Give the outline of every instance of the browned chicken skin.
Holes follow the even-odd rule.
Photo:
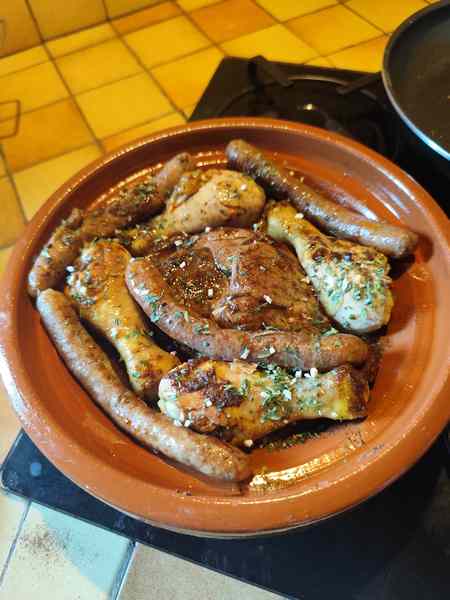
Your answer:
[[[154,240],[183,232],[188,233],[198,233],[209,227],[229,226],[234,227],[248,227],[260,217],[265,201],[264,191],[249,177],[239,172],[222,169],[209,169],[205,171],[196,170],[186,173],[180,180],[169,199],[164,211],[145,224],[126,232],[130,249],[135,256],[143,256],[150,250]]]
[[[72,268],[72,272],[68,278],[67,293],[76,304],[82,318],[88,322],[115,346],[124,361],[133,391],[151,400],[157,397],[158,384],[163,375],[179,363],[178,359],[157,346],[152,339],[152,333],[138,307],[131,297],[125,283],[125,270],[131,257],[127,250],[114,240],[100,240],[86,245]]]
[[[366,407],[369,393],[368,384],[358,372],[347,364],[323,374],[302,374],[298,372],[293,376],[275,365],[270,365],[264,369],[258,369],[255,365],[241,361],[227,362],[199,359],[184,364],[174,369],[161,380],[159,388],[159,406],[166,415],[199,432],[214,432],[233,444],[251,446],[254,441],[295,421],[320,418],[328,418],[333,420],[354,419],[366,416]]]
[[[42,290],[52,287],[57,287],[63,279],[66,267],[72,264],[78,255],[84,243],[99,237],[110,237],[115,235],[116,230],[133,225],[158,212],[163,207],[166,196],[172,189],[184,171],[193,167],[193,161],[189,154],[183,153],[176,156],[163,166],[160,172],[129,189],[123,187],[116,196],[100,207],[85,211],[74,209],[66,220],[55,230],[35,261],[28,277],[28,293],[35,298]]]
[[[170,458],[211,477],[227,481],[241,481],[249,477],[251,473],[247,456],[239,450],[212,437],[198,434],[183,427],[177,427],[170,418],[152,409],[121,382],[105,353],[94,341],[80,322],[75,310],[68,299],[62,293],[49,289],[38,295],[37,308],[48,332],[68,368],[95,401],[108,415],[117,426],[140,442],[146,448],[155,450]]]

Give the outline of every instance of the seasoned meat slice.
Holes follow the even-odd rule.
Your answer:
[[[68,278],[67,292],[77,307],[82,318],[89,323],[115,346],[124,362],[132,388],[137,393],[149,399],[155,399],[160,378],[179,363],[178,359],[157,346],[151,337],[153,333],[149,328],[139,308],[130,295],[125,283],[125,270],[131,257],[127,250],[115,241],[109,240],[100,240],[88,244],[84,247]]]
[[[219,269],[229,275],[228,283],[213,305],[212,317],[223,327],[239,328],[249,330],[269,328],[291,331],[301,330],[316,333],[320,333],[330,329],[330,323],[322,312],[312,289],[294,254],[283,244],[275,243],[269,238],[252,231],[235,229],[219,229],[202,235],[193,247],[194,251],[203,248],[209,248]]]
[[[389,264],[385,256],[373,248],[364,246],[347,241],[328,238],[307,221],[289,204],[281,202],[270,207],[267,214],[267,232],[275,239],[291,243],[295,249],[299,260],[309,277],[327,314],[347,330],[358,333],[367,333],[379,329],[389,321],[393,302],[389,286],[391,281],[388,276]]]
[[[163,331],[174,339],[211,358],[230,361],[240,357],[255,362],[269,362],[291,368],[308,368],[315,367],[321,370],[326,370],[348,362],[360,364],[367,358],[367,345],[360,339],[352,335],[340,334],[322,335],[304,331],[295,332],[266,330],[249,332],[232,329],[222,329],[212,319],[201,317],[193,311],[188,311],[183,303],[176,300],[169,287],[151,257],[131,260],[127,267],[126,280],[130,292],[151,320]]]
[[[278,366],[270,365],[263,369],[242,361],[226,362],[200,359],[196,361],[190,361],[174,369],[161,380],[159,388],[159,405],[162,411],[173,419],[200,432],[210,432],[221,436],[235,445],[251,445],[251,442],[296,421],[309,419],[324,418],[335,420],[357,419],[365,416],[369,392],[368,384],[357,371],[347,364],[322,374],[307,372],[305,377],[299,372],[292,376]]]

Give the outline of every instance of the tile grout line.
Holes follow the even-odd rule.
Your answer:
[[[17,543],[19,537],[24,525],[25,520],[28,515],[32,502],[31,500],[28,500],[20,521],[13,541],[10,547],[4,564],[2,569],[0,573],[0,591],[8,569],[8,567],[15,550]]]
[[[107,136],[103,138],[99,138],[99,143],[103,146],[103,140],[123,134],[132,129],[138,128],[143,126],[147,124],[150,124],[154,122],[169,116],[175,112],[171,109],[170,111],[153,119],[143,121],[137,124]],[[181,113],[181,110],[178,109],[176,112]],[[102,150],[106,153],[107,151],[106,149]],[[179,115],[183,117],[182,114]]]
[[[17,73],[21,73],[43,64],[48,62],[48,58],[38,62],[34,64],[23,67],[5,74],[0,75],[0,83],[3,78],[8,77]],[[0,57],[0,61],[6,59],[13,57],[17,54],[21,54],[23,52],[27,52],[34,49],[39,48],[43,48],[45,51],[45,43],[41,43],[24,50],[9,55],[4,57]]]
[[[184,15],[189,21],[193,25],[210,41],[210,44],[228,56],[228,54],[220,45],[236,40],[244,36],[239,36],[224,41],[220,43],[212,41],[208,34],[198,27],[191,17],[191,13],[203,9],[200,8],[190,12],[185,11],[180,5],[176,4],[181,11],[181,15],[176,15],[167,19],[158,20],[151,24],[123,34],[117,30],[114,24],[114,20],[118,20],[121,16],[113,20],[108,19],[102,23],[94,25],[60,36],[46,40],[42,40],[41,45],[36,45],[22,51],[24,52],[41,46],[47,53],[49,62],[53,62],[57,59],[72,55],[79,52],[98,46],[114,39],[119,39],[130,49],[123,38],[125,36],[141,30],[170,20]],[[47,46],[48,42],[58,40],[89,29],[103,25],[108,23],[114,31],[115,36],[82,47],[54,57]],[[384,35],[390,35],[391,32],[385,31],[370,21],[342,2],[338,0],[338,4],[332,4],[286,20],[282,21],[265,9],[262,5],[256,4],[264,13],[275,21],[275,24],[281,25],[287,29],[305,44],[310,45],[300,36],[291,30],[287,25],[291,21],[295,19],[315,14],[332,7],[341,5],[373,27]],[[144,65],[145,70],[157,68],[171,63],[182,58],[193,55],[208,48],[207,47],[202,49],[191,52],[171,61],[164,61],[148,68]],[[47,61],[43,61],[30,66],[25,67],[0,76],[0,80],[13,74],[26,71]],[[221,0],[211,5],[204,7],[215,6],[222,3],[227,0]],[[250,33],[257,33],[274,25],[262,28]],[[336,51],[337,52],[360,44],[355,44]],[[319,52],[310,46],[312,50],[318,52],[318,56],[329,56],[320,54]],[[134,11],[124,16],[135,14],[141,11]],[[6,59],[20,52],[18,52],[4,57]],[[1,119],[2,122],[9,119]]]
[[[171,106],[175,112],[181,113],[180,109],[176,106],[171,97],[169,96],[156,79],[151,72],[150,68],[147,68],[136,52],[131,48],[127,42],[128,41],[122,37],[124,36],[118,36],[122,38],[122,42],[129,51],[134,57],[138,63],[143,69],[157,88],[168,101]],[[179,116],[183,116],[182,114]]]
[[[191,13],[196,11],[187,12],[182,6],[177,4],[180,9],[183,16],[199,31],[204,35],[211,45],[210,47],[214,47],[222,54],[228,58],[229,55],[225,50],[221,48],[219,43],[215,42],[210,36],[199,27],[191,17]],[[218,0],[220,1],[206,7],[213,6],[223,3],[223,0]],[[200,50],[190,54],[183,57],[191,56],[196,53],[202,51]],[[164,65],[159,65],[152,68],[158,68],[158,66],[162,66]],[[194,103],[197,104],[199,99]],[[200,11],[201,9],[195,9]],[[202,50],[206,50],[206,48]]]
[[[3,160],[5,167],[6,175],[13,189],[16,199],[23,221],[25,225],[29,222],[26,216],[25,212],[16,183],[5,153],[3,148],[0,143],[0,154]],[[4,249],[14,245],[17,240],[19,236],[12,242],[14,243],[5,246],[1,246],[0,249]]]
[[[367,43],[375,41],[380,39],[387,35],[388,37],[389,35],[390,34],[383,33],[383,34],[367,40],[366,41],[351,45],[336,51],[332,52],[328,54],[320,55],[323,58],[330,59],[332,56],[348,50],[350,50]],[[338,67],[333,63],[334,68],[340,68]],[[380,64],[380,68],[381,70],[381,66]],[[360,69],[356,69],[354,70],[358,70]]]
[[[25,0],[26,5],[29,12],[35,24],[41,40],[43,45],[45,45],[45,42],[50,41],[73,34],[79,33],[90,28],[100,25],[109,21],[105,10],[105,20],[96,22],[91,24],[87,26],[83,26],[74,30],[57,36],[53,36],[46,39],[43,34],[39,25],[39,22],[33,11],[29,0]]]
[[[35,26],[40,40],[41,40],[41,44],[43,44],[44,40],[43,34],[42,33],[37,19],[32,8],[29,0],[25,0],[25,4],[29,14]]]
[[[110,600],[120,600],[120,595],[127,577],[129,571],[131,567],[136,549],[137,542],[130,539],[129,544],[126,555],[121,566],[116,574],[114,585],[112,592],[110,596]]]
[[[111,26],[119,38],[125,35],[128,35],[145,28],[160,24],[173,18],[180,16],[179,13],[169,17],[165,18],[158,19],[147,25],[128,31],[124,33],[120,32],[116,27],[115,21],[121,20],[121,19],[129,17],[142,11],[138,10],[123,16],[117,17],[109,21]],[[181,7],[175,2],[170,1],[166,0],[161,0],[158,4],[150,5],[145,9],[141,10],[147,10],[156,6],[166,3],[172,3],[181,11]]]
[[[349,6],[348,6],[346,2],[343,6],[352,13],[379,31],[383,34],[389,34],[383,30],[378,26],[374,23],[370,21],[365,17],[360,14],[355,10]]]
[[[99,151],[103,154],[104,152],[102,147],[95,133],[84,114],[81,108],[76,100],[76,96],[72,92],[68,84],[62,74],[56,61],[51,57],[49,52],[47,48],[46,49],[47,53],[66,89],[69,95],[69,97],[73,102],[82,120],[85,124],[88,130],[92,136]]]

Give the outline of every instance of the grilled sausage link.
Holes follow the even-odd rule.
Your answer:
[[[388,256],[396,258],[402,258],[411,254],[414,250],[418,241],[417,234],[404,228],[381,221],[372,221],[340,205],[329,200],[293,176],[285,169],[271,161],[255,147],[242,140],[233,140],[227,146],[226,153],[230,166],[251,176],[273,197],[280,199],[288,198],[297,209],[322,230],[337,237],[349,240],[363,245],[372,246]]]
[[[213,478],[228,481],[240,481],[246,479],[250,474],[248,458],[244,453],[218,439],[196,433],[183,427],[178,427],[166,416],[150,408],[139,398],[122,384],[106,355],[84,328],[69,300],[61,293],[50,288],[39,294],[37,301],[37,307],[47,330],[61,356],[72,373],[88,392],[94,400],[109,416],[115,424],[146,447],[160,452],[166,456]]]
[[[97,237],[110,237],[115,235],[116,230],[133,225],[150,217],[163,208],[167,196],[183,173],[187,170],[193,168],[193,159],[188,153],[180,153],[167,162],[157,174],[129,189],[120,190],[117,195],[105,204],[92,210],[74,209],[66,220],[55,230],[35,261],[28,277],[28,293],[35,298],[44,289],[58,286],[64,276],[65,270],[77,257],[83,244]]]
[[[288,368],[307,369],[314,367],[325,371],[346,363],[360,364],[367,358],[368,350],[366,343],[355,335],[339,334],[325,336],[315,335],[305,331],[300,332],[278,331],[244,331],[233,329],[222,329],[211,319],[201,317],[185,310],[184,306],[176,301],[161,274],[152,262],[151,257],[131,260],[128,264],[126,274],[127,285],[132,295],[152,321],[169,336],[210,358],[227,361],[242,358],[251,362],[272,363]]]

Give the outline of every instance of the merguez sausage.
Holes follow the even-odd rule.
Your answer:
[[[64,275],[66,267],[72,264],[85,242],[91,241],[97,237],[110,237],[115,235],[116,230],[133,225],[150,217],[163,208],[165,199],[185,170],[193,168],[193,159],[188,153],[181,153],[167,162],[157,174],[129,189],[120,190],[116,196],[105,205],[95,209],[83,211],[75,208],[54,232],[36,259],[28,276],[28,293],[35,298],[44,289],[58,286]]]
[[[316,191],[301,182],[294,176],[290,175],[288,171],[267,158],[258,149],[242,140],[233,140],[227,146],[226,153],[230,166],[251,176],[273,197],[280,199],[288,198],[294,206],[316,225],[324,231],[335,236],[368,246],[372,246],[388,256],[396,258],[402,258],[411,254],[418,243],[418,236],[413,232],[401,227],[392,225],[386,222],[372,221],[340,205],[329,200]]]
[[[211,477],[228,481],[242,481],[251,475],[247,456],[239,450],[215,438],[196,433],[183,427],[178,427],[166,416],[150,408],[132,392],[124,386],[115,372],[108,358],[84,328],[69,300],[61,293],[50,288],[39,294],[37,301],[37,307],[47,330],[57,349],[70,371],[89,393],[95,401],[121,429],[136,439],[147,448],[156,450],[168,457]]]
[[[368,349],[366,343],[355,335],[339,334],[324,336],[316,335],[306,332],[270,331],[244,331],[233,329],[222,329],[211,319],[201,317],[185,310],[184,306],[176,302],[167,284],[151,259],[151,257],[130,260],[128,264],[126,275],[127,286],[135,299],[152,321],[169,336],[210,358],[230,361],[240,358],[253,362],[266,363],[270,362],[287,368],[308,369],[315,367],[320,370],[327,370],[346,363],[362,363],[367,357]]]

